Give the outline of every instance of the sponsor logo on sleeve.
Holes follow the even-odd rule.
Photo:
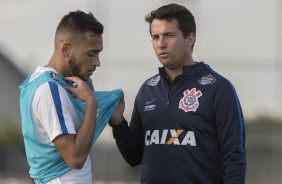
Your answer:
[[[185,111],[185,112],[189,112],[191,111],[195,112],[199,106],[199,103],[198,98],[202,96],[202,93],[199,89],[197,92],[196,88],[194,88],[190,90],[188,89],[183,92],[184,96],[180,101],[179,104],[179,109],[181,109]]]
[[[147,81],[147,85],[152,86],[156,86],[160,80],[160,76],[158,76],[156,77],[151,79]]]
[[[199,79],[198,81],[201,85],[205,85],[212,84],[216,81],[216,78],[210,74],[205,76],[204,76]]]

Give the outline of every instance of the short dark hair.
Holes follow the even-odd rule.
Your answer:
[[[91,32],[95,35],[102,35],[103,33],[104,28],[102,24],[95,18],[91,12],[87,13],[86,13],[82,11],[79,10],[71,12],[63,17],[58,25],[56,32],[56,37],[60,34],[70,34],[72,38],[71,39],[77,35],[82,35],[87,32]],[[75,37],[74,40],[76,39]]]
[[[147,15],[145,16],[145,20],[150,23],[150,28],[149,26],[150,33],[151,35],[151,24],[154,19],[164,20],[171,21],[175,19],[177,20],[179,29],[182,33],[185,38],[191,33],[194,33],[196,36],[196,25],[194,17],[190,11],[185,7],[174,3],[170,3],[172,4],[165,5],[157,9],[152,11]]]

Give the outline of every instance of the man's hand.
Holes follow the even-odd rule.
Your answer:
[[[120,123],[123,119],[123,115],[125,108],[124,94],[122,91],[122,95],[118,105],[111,118],[111,123],[114,125],[116,125]]]
[[[68,80],[74,83],[76,83],[76,87],[68,87],[70,86],[65,87],[66,89],[67,90],[75,95],[77,98],[86,103],[89,98],[95,98],[92,94],[92,92],[90,86],[85,82],[79,78],[74,76],[72,77],[65,77],[65,80]]]

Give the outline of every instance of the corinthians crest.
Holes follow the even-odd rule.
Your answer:
[[[193,111],[194,113],[197,109],[199,105],[199,103],[198,98],[202,96],[202,93],[199,89],[197,92],[196,88],[194,88],[190,90],[188,89],[183,92],[184,96],[180,101],[179,104],[179,108],[185,111],[186,112]]]

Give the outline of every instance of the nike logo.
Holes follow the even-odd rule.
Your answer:
[[[147,106],[148,105],[152,103],[156,100],[158,99],[156,97],[155,99],[149,100],[148,100],[145,102]]]

